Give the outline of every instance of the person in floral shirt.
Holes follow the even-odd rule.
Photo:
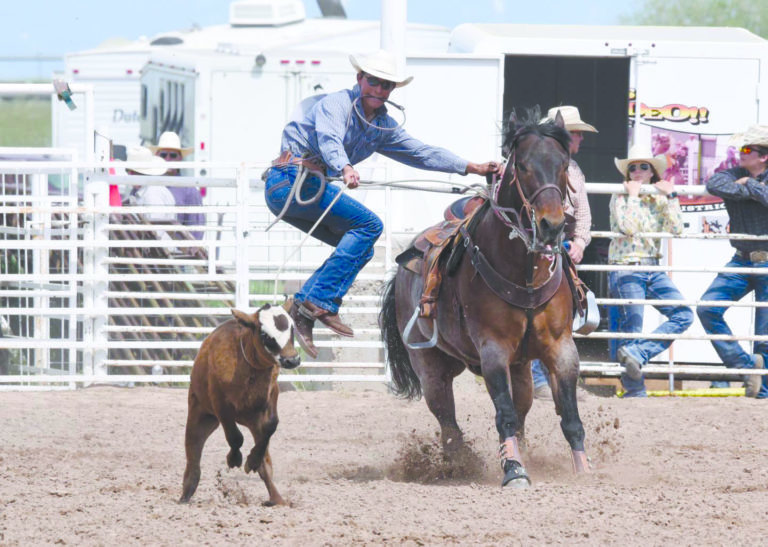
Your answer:
[[[609,262],[616,265],[640,265],[657,266],[661,257],[661,240],[635,235],[644,232],[659,232],[682,233],[683,224],[680,205],[672,182],[659,177],[666,167],[664,156],[654,157],[649,148],[636,144],[631,148],[627,159],[615,159],[615,164],[624,177],[625,194],[614,194],[610,202],[610,229],[623,235],[612,240],[609,249]],[[612,271],[609,275],[609,290],[612,298],[630,299],[679,300],[684,298],[666,273],[659,271]],[[612,350],[625,370],[621,377],[626,397],[645,397],[646,393],[642,370],[643,365],[670,346],[671,340],[650,339],[612,340]],[[693,311],[688,307],[676,305],[659,305],[655,308],[668,319],[654,330],[654,334],[681,334],[693,323]],[[610,311],[611,329],[624,333],[642,332],[644,304],[613,306]],[[654,191],[647,193],[640,191],[644,185],[653,186]]]

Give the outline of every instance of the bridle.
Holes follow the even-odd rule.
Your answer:
[[[510,229],[509,239],[519,238],[523,241],[529,253],[537,252],[543,254],[559,254],[561,250],[560,245],[550,248],[546,248],[540,244],[537,238],[537,227],[535,210],[533,205],[542,193],[549,190],[557,192],[563,205],[566,198],[558,185],[550,183],[541,186],[530,196],[526,196],[522,189],[517,170],[516,159],[516,152],[517,140],[521,136],[518,132],[513,138],[512,154],[500,178],[494,174],[489,202],[494,213],[501,222]],[[510,169],[512,170],[511,179],[508,184],[515,186],[521,201],[521,210],[526,216],[531,228],[526,228],[523,222],[520,211],[513,207],[501,207],[498,202],[498,196],[506,175]]]

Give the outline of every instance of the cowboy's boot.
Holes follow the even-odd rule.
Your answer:
[[[315,321],[299,311],[300,305],[294,301],[289,313],[294,323],[294,333],[300,345],[311,358],[317,358],[318,350],[313,342],[312,332]]]
[[[318,319],[334,332],[340,335],[350,337],[354,336],[353,330],[341,321],[337,313],[333,313],[318,306],[308,301],[304,301],[299,308],[299,313],[314,321],[314,319]]]

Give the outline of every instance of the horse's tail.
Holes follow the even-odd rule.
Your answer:
[[[386,358],[389,365],[393,383],[392,391],[397,395],[409,399],[421,398],[422,389],[419,379],[412,367],[407,349],[404,344],[397,325],[395,293],[396,276],[394,276],[386,283],[383,294],[381,310],[379,314],[379,323],[386,352]]]

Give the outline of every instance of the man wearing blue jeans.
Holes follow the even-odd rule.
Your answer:
[[[464,160],[445,149],[427,145],[408,135],[387,112],[386,104],[392,89],[408,84],[413,78],[402,75],[394,54],[381,50],[370,55],[358,58],[350,55],[350,60],[357,73],[357,84],[351,89],[329,94],[316,101],[296,120],[289,122],[283,130],[280,158],[267,174],[265,192],[267,205],[272,212],[307,233],[342,190],[328,183],[320,196],[321,178],[311,171],[320,171],[328,176],[341,176],[345,185],[352,190],[359,185],[359,174],[352,166],[377,152],[410,166],[449,173],[486,175],[499,172],[499,164],[495,162],[477,164]],[[342,300],[359,272],[374,255],[374,244],[382,232],[382,221],[361,203],[347,195],[341,195],[312,235],[336,249],[297,292],[290,313],[295,325],[294,332],[302,348],[314,359],[319,353],[313,342],[312,331],[316,318],[339,335],[352,336],[353,330],[339,319],[338,312]],[[312,201],[313,195],[319,198],[313,203],[300,203],[294,198],[289,199],[300,165],[311,170],[305,179],[299,195],[301,202]]]
[[[723,199],[730,218],[730,232],[739,234],[768,235],[768,126],[751,126],[743,136],[744,145],[740,149],[740,166],[715,173],[706,183],[708,192]],[[757,302],[768,302],[768,275],[742,273],[719,273],[701,298],[707,301],[738,301],[753,290]],[[747,353],[738,342],[713,340],[712,344],[726,367],[744,369],[762,369],[768,349],[768,342],[755,342],[752,354]],[[731,245],[737,250],[726,268],[752,268],[765,269],[768,274],[768,241],[731,240]],[[733,334],[723,317],[727,307],[698,306],[697,311],[698,317],[708,334]],[[747,397],[768,399],[768,379],[764,376],[750,375],[745,377],[745,393]],[[768,335],[768,308],[755,308],[755,334]]]

